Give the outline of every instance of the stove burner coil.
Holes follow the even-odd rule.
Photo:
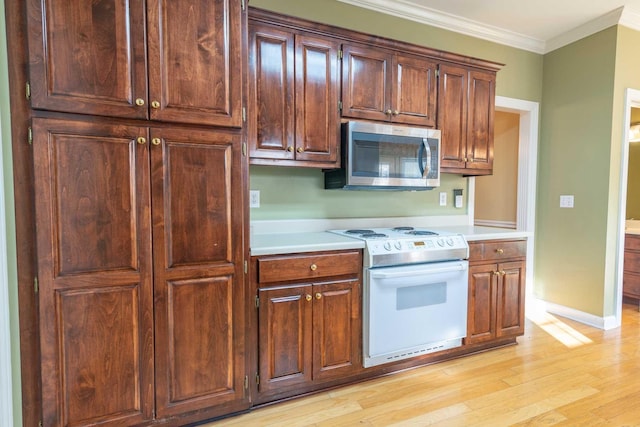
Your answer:
[[[371,234],[375,232],[373,230],[363,229],[353,229],[351,230],[346,230],[345,233],[350,234],[356,234],[360,235]]]
[[[370,233],[362,234],[361,237],[364,238],[384,238],[389,237],[385,234],[372,232]]]
[[[401,227],[396,227],[392,228],[392,231],[409,231],[414,230],[414,227],[408,226],[399,226]]]
[[[425,236],[434,235],[438,235],[438,233],[432,231],[424,230],[413,230],[406,233],[407,234],[419,236]]]

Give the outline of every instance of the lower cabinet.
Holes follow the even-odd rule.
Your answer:
[[[470,252],[468,318],[466,344],[475,344],[502,338],[519,336],[524,333],[525,260],[526,252],[526,240],[495,241],[469,242]]]
[[[361,370],[361,324],[361,290],[360,269],[362,264],[360,251],[341,252],[259,257],[253,264],[257,267],[258,355],[257,402],[270,400],[271,396],[294,395],[312,388],[317,384],[344,378]],[[270,271],[278,271],[279,275],[271,275]]]
[[[626,234],[625,237],[624,263],[623,272],[623,296],[629,298],[640,300],[640,235]]]

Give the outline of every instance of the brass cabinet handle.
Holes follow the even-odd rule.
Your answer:
[[[320,293],[316,293],[315,296],[315,298],[319,300],[320,299],[322,298],[322,294]]]
[[[152,138],[152,144],[156,146],[161,144],[161,139],[159,138]]]
[[[155,109],[161,108],[160,107],[160,102],[154,100],[154,101],[151,102],[151,107]]]
[[[137,98],[135,101],[135,104],[138,106],[143,106],[145,104],[145,100],[141,98]]]
[[[290,145],[287,149],[288,152],[293,152],[294,150],[295,149],[291,146]]]
[[[304,152],[304,148],[302,147],[298,147],[296,151],[299,153],[303,153]]]
[[[137,137],[136,141],[137,141],[138,144],[142,144],[141,145],[146,143],[146,138],[144,137]]]
[[[316,271],[317,269],[317,265],[315,264],[311,264],[310,266],[310,270],[312,271]]]
[[[311,301],[312,297],[310,294],[307,294],[305,298],[306,298],[307,301]]]
[[[496,253],[500,255],[501,255],[505,252],[504,251],[502,248],[498,248],[497,250],[496,248]]]

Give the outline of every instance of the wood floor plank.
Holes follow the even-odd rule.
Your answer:
[[[605,331],[553,315],[528,313],[524,335],[517,340],[519,344],[459,359],[423,367],[294,400],[256,409],[250,413],[207,424],[208,427],[266,426],[307,427],[391,426],[408,427],[435,426],[580,426],[584,427],[607,426],[640,426],[640,344],[640,313],[637,305],[624,304],[621,328]]]

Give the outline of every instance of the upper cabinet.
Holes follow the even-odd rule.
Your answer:
[[[433,127],[436,123],[436,111],[437,81],[436,77],[437,63],[431,59],[413,55],[398,53],[391,50],[355,44],[344,44],[343,49],[343,78],[342,117],[392,122]]]
[[[439,71],[438,121],[437,128],[441,130],[441,166],[442,172],[461,173],[467,175],[486,175],[492,173],[493,165],[493,137],[495,101],[495,85],[496,77],[495,72],[473,69],[456,65],[441,64]]]
[[[334,39],[250,21],[249,32],[250,59],[248,137],[252,164],[272,164],[323,167],[335,167],[339,157],[340,128],[338,103],[340,90],[339,77],[339,42]]]
[[[28,35],[30,60],[29,75],[32,108],[85,114],[238,127],[242,126],[242,74],[241,39],[242,12],[240,1],[183,0],[179,2],[164,0],[122,0],[100,1],[70,0],[36,0],[28,2]]]

